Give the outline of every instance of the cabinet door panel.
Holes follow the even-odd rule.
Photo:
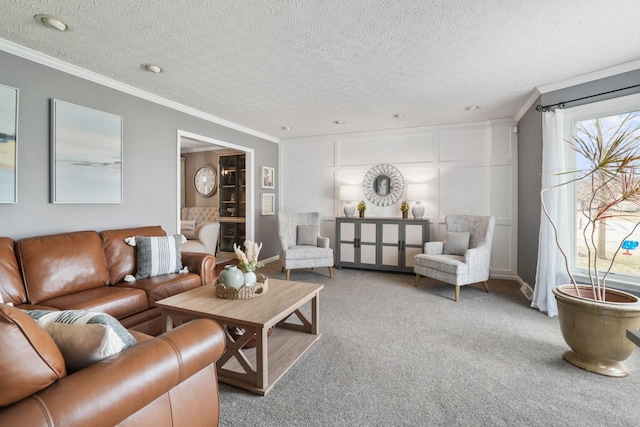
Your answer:
[[[340,246],[340,261],[343,262],[350,263],[354,263],[355,261],[355,248],[354,244],[350,243],[341,243]]]
[[[343,241],[354,241],[355,239],[355,224],[353,223],[341,223],[340,226],[340,240]]]
[[[362,223],[360,230],[360,238],[361,242],[372,243],[376,243],[376,223]]]
[[[413,268],[414,264],[413,260],[415,255],[422,253],[422,251],[420,248],[406,247],[405,250],[405,266]]]
[[[382,224],[382,243],[387,244],[397,244],[400,240],[400,234],[399,232],[400,228],[400,224]]]
[[[360,248],[360,263],[365,264],[376,265],[376,245],[362,245]]]
[[[424,226],[422,225],[411,224],[407,224],[405,228],[405,245],[416,245],[421,246],[423,241],[423,232]]]
[[[387,266],[395,266],[393,267],[399,266],[399,252],[397,246],[382,246],[382,265]]]

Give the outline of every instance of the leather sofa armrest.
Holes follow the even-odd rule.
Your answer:
[[[61,379],[51,386],[0,411],[0,425],[11,425],[15,422],[24,427],[51,425],[62,426],[112,426],[121,422],[202,369],[216,362],[224,351],[225,343],[224,333],[219,325],[211,320],[199,319],[183,325],[156,338],[141,343],[121,353]],[[211,381],[218,381],[213,372]]]
[[[203,286],[214,282],[215,278],[214,272],[216,264],[215,257],[212,255],[207,253],[185,252],[181,252],[183,266],[187,266],[189,268],[189,272],[199,274],[201,279],[201,285]]]

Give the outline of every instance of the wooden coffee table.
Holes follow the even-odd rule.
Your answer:
[[[174,326],[194,318],[207,318],[215,320],[222,325],[226,335],[226,350],[217,363],[218,378],[221,382],[242,388],[261,395],[266,395],[295,362],[320,338],[319,325],[319,293],[323,285],[273,279],[268,279],[268,291],[263,295],[247,300],[229,300],[220,298],[215,295],[215,285],[203,286],[162,300],[155,303],[161,308],[167,331]],[[246,332],[235,340],[227,327],[243,328]],[[310,302],[310,322],[299,309]],[[242,348],[254,335],[256,339],[256,348]],[[269,337],[267,331],[276,325]]]

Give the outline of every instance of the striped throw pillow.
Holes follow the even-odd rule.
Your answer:
[[[137,247],[137,271],[135,277],[136,280],[161,275],[180,272],[183,267],[181,261],[181,245],[186,239],[180,234],[169,236],[159,236],[155,237],[135,236],[135,243],[132,245]],[[131,245],[132,239],[124,239]]]
[[[51,311],[41,310],[32,310],[27,312],[53,339],[63,356],[68,373],[76,371],[120,352],[137,344],[135,338],[113,317],[104,313],[79,310]]]

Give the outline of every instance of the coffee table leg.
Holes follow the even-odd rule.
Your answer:
[[[263,327],[259,329],[256,334],[256,362],[257,388],[264,389],[268,387],[268,348],[267,335],[268,329]]]
[[[317,293],[315,297],[311,301],[312,308],[311,306],[312,311],[311,316],[312,316],[311,323],[311,332],[314,336],[319,334],[319,294]]]

